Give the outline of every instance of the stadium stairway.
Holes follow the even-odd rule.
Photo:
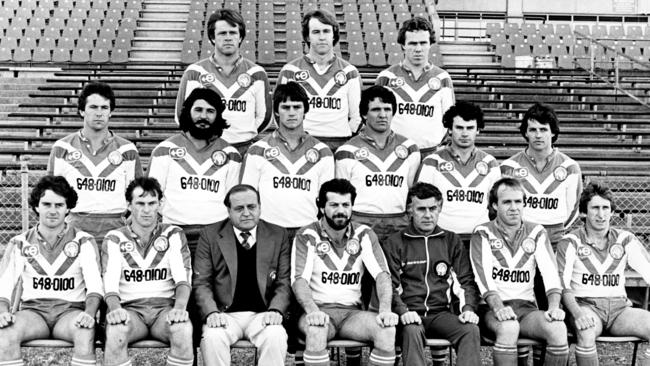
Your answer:
[[[143,0],[136,24],[135,35],[132,41],[132,47],[129,53],[129,61],[145,62],[166,60],[180,62],[182,55],[185,32],[189,16],[190,0]]]

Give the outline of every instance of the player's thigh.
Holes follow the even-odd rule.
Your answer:
[[[325,327],[315,326],[311,326],[307,323],[306,318],[306,314],[302,314],[298,322],[298,327],[300,331],[306,339],[307,334],[311,331],[312,332],[323,329],[324,331]],[[336,334],[336,328],[331,319],[330,320],[327,325],[327,330],[326,341],[334,338]]]
[[[577,336],[579,340],[586,340],[590,344],[595,342],[595,338],[602,334],[603,330],[603,322],[594,309],[590,306],[581,305],[580,309],[584,317],[585,316],[590,316],[594,321],[594,327],[591,327],[584,330],[579,330],[576,328],[575,319],[572,315],[567,315],[568,319],[567,318],[568,327]]]
[[[106,324],[106,333],[107,343],[110,343],[110,339],[115,333],[120,332],[125,332],[128,343],[130,343],[146,338],[149,333],[149,329],[140,316],[135,312],[126,308],[129,317],[129,321],[125,324],[121,323],[116,325]]]
[[[72,310],[67,312],[59,318],[52,330],[53,337],[59,339],[70,341],[73,341],[80,333],[84,333],[90,338],[94,338],[94,328],[90,329],[86,328],[80,328],[75,325],[75,321],[77,317],[83,310]]]
[[[437,314],[431,318],[424,318],[423,323],[425,326],[425,333],[427,338],[440,338],[456,340],[465,335],[470,334],[475,334],[477,338],[479,335],[478,326],[468,323],[461,323],[458,316],[448,311]]]
[[[650,312],[639,308],[626,307],[616,318],[613,322],[609,330],[609,333],[614,336],[635,336],[646,339],[650,339]]]
[[[12,330],[6,329],[9,331],[14,331],[19,340],[24,341],[50,337],[50,330],[45,320],[35,312],[27,310],[23,311],[19,311],[15,313],[15,321],[11,326]]]
[[[380,326],[377,321],[377,313],[366,311],[355,311],[343,321],[340,327],[339,334],[341,338],[351,339],[363,341],[369,341],[374,339],[378,335],[387,329]],[[390,327],[394,331],[395,327]]]
[[[540,310],[536,310],[529,313],[519,320],[520,324],[520,334],[522,337],[536,339],[542,339],[551,344],[567,344],[567,332],[565,323],[562,321],[553,321],[549,322],[546,318],[544,312]]]
[[[176,339],[182,341],[185,337],[190,343],[192,340],[192,325],[189,319],[185,322],[170,324],[167,320],[167,315],[171,309],[171,308],[161,312],[156,320],[152,325],[149,330],[152,338],[171,343],[172,333],[173,331],[177,335]]]

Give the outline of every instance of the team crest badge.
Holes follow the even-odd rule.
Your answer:
[[[247,88],[252,84],[252,80],[249,74],[245,73],[241,73],[237,78],[237,82],[239,86],[243,88]]]
[[[349,239],[346,244],[345,251],[351,256],[353,256],[359,253],[360,249],[361,249],[359,241],[356,239]]]
[[[159,252],[162,252],[167,250],[169,246],[169,244],[167,238],[163,237],[159,237],[154,241],[153,245],[154,249],[155,249]]]
[[[77,161],[81,159],[82,155],[81,151],[77,150],[70,150],[72,151],[68,151],[66,155],[66,161],[71,162]]]
[[[319,242],[316,246],[316,251],[318,255],[324,255],[330,252],[331,248],[329,242],[325,241],[321,241],[323,242]]]
[[[74,258],[78,256],[80,249],[80,245],[76,242],[72,241],[65,244],[65,245],[63,249],[64,254],[68,257],[70,258]]]
[[[621,259],[624,255],[625,254],[625,250],[623,246],[619,244],[614,244],[616,245],[611,246],[609,250],[609,255],[610,253],[611,257],[617,260]]]
[[[169,153],[169,155],[172,159],[177,160],[183,159],[187,153],[186,149],[183,147],[178,147],[174,148],[170,148]]]
[[[108,156],[108,161],[113,165],[119,165],[123,162],[123,158],[122,154],[118,151],[112,151]]]
[[[26,245],[22,248],[22,252],[23,256],[28,257],[34,257],[38,255],[39,253],[39,249],[37,245]]]
[[[453,163],[449,162],[441,162],[438,167],[438,170],[441,172],[450,172],[454,170],[454,166]]]
[[[591,255],[591,249],[587,246],[583,246],[585,245],[578,247],[577,252],[578,256],[581,257],[587,257]]]
[[[521,245],[524,252],[528,254],[531,254],[535,252],[536,248],[536,244],[534,240],[530,238],[525,238],[527,239],[524,239]]]
[[[502,240],[498,239],[491,239],[489,242],[492,249],[499,250],[503,248],[503,244]]]
[[[319,151],[313,148],[310,149],[305,152],[305,157],[307,161],[311,163],[315,163],[319,161],[320,157],[320,155]]]
[[[215,74],[211,73],[206,73],[208,74],[201,74],[199,78],[199,81],[203,84],[211,84],[215,82],[216,81],[216,77]]]
[[[295,81],[299,82],[304,81],[310,78],[310,74],[308,70],[300,70],[294,74],[294,77]]]
[[[348,80],[345,72],[343,71],[338,71],[334,76],[334,80],[337,85],[342,86],[346,84]]]
[[[221,150],[217,150],[212,153],[211,158],[212,162],[217,166],[222,166],[227,163],[228,158],[225,152]]]
[[[407,148],[403,145],[397,145],[394,150],[397,157],[401,159],[406,159],[408,156],[409,155],[408,148]]]
[[[567,178],[568,174],[568,172],[566,168],[562,166],[558,166],[553,172],[554,178],[558,181],[563,181]]]
[[[489,171],[489,167],[487,163],[483,161],[480,161],[476,163],[475,168],[478,174],[484,176],[486,176],[487,175]]]
[[[513,170],[513,174],[515,178],[525,178],[528,176],[528,172],[527,168],[523,167],[521,167]]]
[[[268,160],[273,160],[277,158],[280,154],[280,151],[278,147],[271,147],[264,150],[264,157]]]
[[[269,273],[269,277],[271,281],[274,281],[275,280],[277,276],[276,271],[272,271]]]
[[[368,159],[369,155],[369,152],[367,148],[363,147],[358,149],[357,149],[354,154],[355,159],[358,160],[364,160]]]
[[[133,242],[129,241],[124,241],[126,242],[122,242],[119,244],[120,250],[123,253],[129,253],[135,250],[135,245]]]
[[[430,89],[434,90],[438,90],[442,87],[441,82],[437,77],[433,77],[429,79],[427,83]]]
[[[446,262],[441,261],[437,263],[436,262],[435,268],[436,274],[441,277],[446,276],[448,271],[448,266]]]
[[[392,88],[398,88],[402,87],[405,83],[404,79],[401,77],[396,77],[398,78],[394,78],[390,79],[388,85]]]

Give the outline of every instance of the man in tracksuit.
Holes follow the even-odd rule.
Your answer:
[[[478,324],[479,319],[475,312],[478,302],[478,289],[474,279],[468,255],[458,236],[454,233],[440,229],[437,224],[443,201],[441,192],[434,185],[419,182],[409,190],[406,203],[410,226],[390,236],[383,246],[388,262],[395,291],[393,298],[393,311],[399,315],[402,339],[403,365],[426,365],[424,350],[426,338],[447,338],[457,350],[459,365],[480,365],[480,340]],[[451,310],[451,289],[459,299],[461,314],[456,316]]]

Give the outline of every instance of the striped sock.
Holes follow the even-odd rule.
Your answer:
[[[577,366],[598,366],[599,362],[598,359],[597,348],[595,344],[591,347],[583,347],[576,345],[575,350],[575,354],[576,362]]]
[[[84,359],[77,357],[73,356],[71,360],[70,366],[94,366],[96,365],[96,361],[93,357],[93,359]]]
[[[329,366],[330,362],[329,354],[327,350],[312,352],[305,350],[303,354],[303,358],[305,366]]]
[[[545,361],[545,346],[535,345],[533,347],[532,345],[533,353],[533,366],[543,366]],[[527,365],[527,362],[526,364],[523,365]]]
[[[304,351],[302,350],[296,350],[294,357],[294,365],[299,366],[300,366],[304,365],[304,361],[303,357]]]
[[[113,365],[111,366],[132,366],[132,361],[133,360],[129,359],[128,360],[122,363]]]
[[[168,354],[167,359],[167,366],[192,366],[193,364],[194,359],[192,358],[188,359],[184,359],[177,357],[173,356],[170,354]]]
[[[0,362],[0,366],[23,366],[25,365],[22,359],[15,359],[17,360],[1,361]]]
[[[530,350],[529,346],[518,346],[517,349],[517,365],[522,366],[527,366],[528,364],[528,360],[530,352]]]
[[[513,365],[517,363],[517,345],[509,346],[496,343],[493,347],[493,358],[494,366],[508,366]]]
[[[369,365],[376,366],[393,366],[395,361],[395,351],[384,351],[374,348],[371,352],[369,358]]]
[[[545,361],[544,365],[549,366],[566,366],[568,361],[569,353],[569,347],[565,344],[566,345],[555,346],[547,345],[546,350]]]
[[[362,348],[360,347],[353,347],[351,348],[345,348],[346,361],[346,365],[351,366],[359,366],[361,363]]]
[[[437,366],[444,365],[447,357],[447,348],[445,347],[430,347],[430,352],[432,357],[433,365],[433,366]]]

